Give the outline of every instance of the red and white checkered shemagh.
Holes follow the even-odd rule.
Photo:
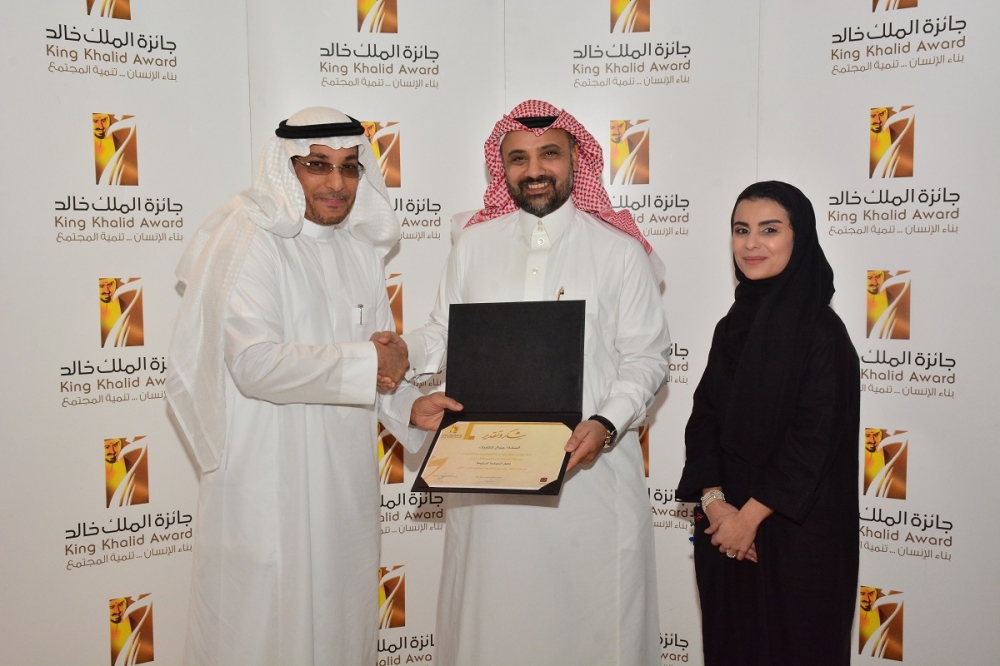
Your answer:
[[[628,210],[615,211],[612,207],[609,196],[600,181],[604,166],[602,148],[591,134],[570,114],[544,101],[528,100],[515,107],[498,122],[484,145],[484,153],[491,177],[490,183],[484,195],[484,208],[474,215],[466,226],[489,220],[512,212],[518,208],[509,194],[500,149],[501,138],[508,132],[519,130],[533,132],[537,137],[549,129],[562,129],[570,133],[577,141],[578,153],[578,167],[574,177],[572,192],[573,201],[578,209],[591,213],[618,229],[636,238],[649,255],[653,250],[641,233]],[[556,120],[548,127],[531,129],[520,123],[516,118],[540,117],[555,116]]]

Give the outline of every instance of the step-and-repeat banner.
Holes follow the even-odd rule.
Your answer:
[[[988,434],[996,426],[997,354],[990,331],[997,326],[996,297],[990,283],[996,230],[989,208],[998,180],[994,157],[1000,144],[990,109],[998,99],[999,51],[991,30],[1000,15],[993,3],[923,0],[857,0],[834,3],[803,3],[763,1],[760,38],[759,175],[797,181],[815,204],[821,241],[836,271],[835,307],[847,326],[861,359],[861,551],[857,664],[891,660],[922,664],[996,662],[994,595],[1000,581],[996,565],[997,529],[976,523],[979,496],[986,495],[984,510],[990,515],[998,508],[992,475],[999,458]]]
[[[387,259],[386,276],[397,331],[419,327],[429,313],[452,238],[451,215],[479,207],[488,178],[481,145],[502,113],[524,99],[542,98],[575,114],[607,149],[605,181],[615,207],[628,209],[667,267],[663,290],[674,341],[670,380],[640,430],[657,539],[662,665],[703,662],[690,539],[693,505],[676,502],[673,489],[683,464],[683,429],[715,324],[731,303],[733,286],[728,220],[735,194],[756,179],[780,178],[799,185],[815,203],[822,243],[836,271],[836,306],[862,358],[862,428],[858,434],[861,568],[854,663],[989,663],[998,648],[990,597],[998,587],[996,528],[973,521],[1000,508],[989,472],[1000,460],[990,443],[998,356],[986,334],[999,322],[987,262],[998,234],[986,214],[1000,141],[992,116],[1000,52],[990,35],[1000,9],[970,0],[847,0],[837,3],[727,0],[709,5],[679,0],[435,1],[363,0],[224,1],[62,0],[10,7],[0,31],[7,147],[3,154],[4,279],[10,308],[0,324],[5,465],[1,470],[2,662],[60,664],[179,663],[184,640],[192,547],[198,540],[196,475],[168,417],[163,394],[168,337],[180,299],[172,269],[195,229],[211,210],[248,184],[257,152],[279,121],[304,106],[333,105],[364,122],[402,226],[400,243]],[[377,442],[382,486],[382,564],[371,576],[384,602],[377,666],[434,661],[436,601],[444,523],[441,495],[409,491],[422,454],[410,455],[386,432]],[[438,390],[443,377],[423,380],[425,391]]]

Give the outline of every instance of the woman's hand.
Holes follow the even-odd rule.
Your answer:
[[[709,504],[708,508],[704,510],[706,517],[708,517],[711,527],[706,530],[706,534],[714,534],[718,529],[721,523],[726,520],[733,518],[738,514],[738,510],[734,507],[726,502],[721,500],[716,500]],[[752,544],[746,553],[745,558],[753,562],[757,562],[756,546]],[[720,551],[725,552],[725,548],[720,548]]]
[[[739,511],[727,504],[716,511],[718,519],[708,516],[711,524],[705,533],[712,536],[711,543],[719,547],[720,551],[739,560],[747,559],[757,563],[757,556],[754,542],[757,530],[761,522],[773,512],[769,508],[751,498]],[[721,502],[717,500],[709,505],[709,510]]]
[[[717,529],[719,523],[725,519],[734,516],[738,511],[735,507],[723,500],[714,500],[704,510],[705,515],[708,517],[712,530]]]

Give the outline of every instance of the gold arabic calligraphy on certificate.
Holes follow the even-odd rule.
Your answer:
[[[557,479],[565,454],[564,447],[571,434],[571,429],[561,422],[481,422],[459,421],[442,431],[421,475],[428,485],[439,488],[487,488],[501,490],[537,490]]]

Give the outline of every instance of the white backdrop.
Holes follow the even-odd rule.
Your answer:
[[[119,2],[116,16],[88,15],[88,0],[57,0],[9,8],[0,30],[7,145],[0,188],[6,205],[3,274],[10,309],[1,324],[4,459],[1,487],[2,663],[113,664],[105,603],[126,597],[140,660],[179,664],[186,616],[191,544],[197,540],[195,473],[167,417],[160,384],[172,320],[179,301],[172,272],[185,242],[209,211],[249,184],[255,154],[279,121],[301,107],[330,104],[373,126],[404,232],[385,269],[401,329],[420,326],[430,309],[450,242],[450,216],[480,206],[487,179],[481,146],[499,115],[526,98],[543,98],[575,114],[606,148],[606,181],[614,204],[629,207],[667,267],[664,291],[675,347],[671,378],[647,424],[650,500],[656,526],[663,664],[702,663],[690,540],[690,507],[672,499],[683,461],[683,427],[707,356],[712,327],[731,302],[733,284],[727,222],[735,194],[756,179],[780,178],[800,186],[815,203],[822,243],[837,274],[835,303],[863,359],[862,428],[881,430],[895,483],[888,496],[862,496],[861,585],[879,590],[885,612],[906,609],[885,624],[905,663],[987,664],[999,648],[990,598],[998,586],[995,529],[961,517],[962,504],[982,505],[987,517],[999,508],[989,472],[1000,460],[991,442],[998,355],[984,334],[999,322],[987,269],[997,232],[986,213],[1000,140],[991,120],[1000,54],[989,33],[1000,9],[970,0],[920,0],[915,7],[873,10],[872,0],[806,4],[789,0],[639,1],[631,32],[615,31],[616,1],[294,0],[280,5],[259,0]],[[434,661],[434,619],[443,523],[439,497],[408,492],[421,456],[396,457],[389,451],[383,489],[383,584],[403,584],[391,625],[380,630],[379,665]],[[880,109],[913,122],[898,146],[903,165],[895,178],[871,178],[866,165],[871,111]],[[865,314],[868,271],[910,285],[902,298],[896,339],[869,337]],[[132,328],[123,334],[127,348],[104,347],[98,283],[111,277]],[[94,153],[121,148],[122,185],[98,183]],[[127,470],[100,462],[107,439],[129,448]],[[95,114],[110,127],[113,143],[94,140]],[[636,162],[630,181],[615,173],[625,152]],[[111,495],[109,488],[135,488],[130,500]]]

